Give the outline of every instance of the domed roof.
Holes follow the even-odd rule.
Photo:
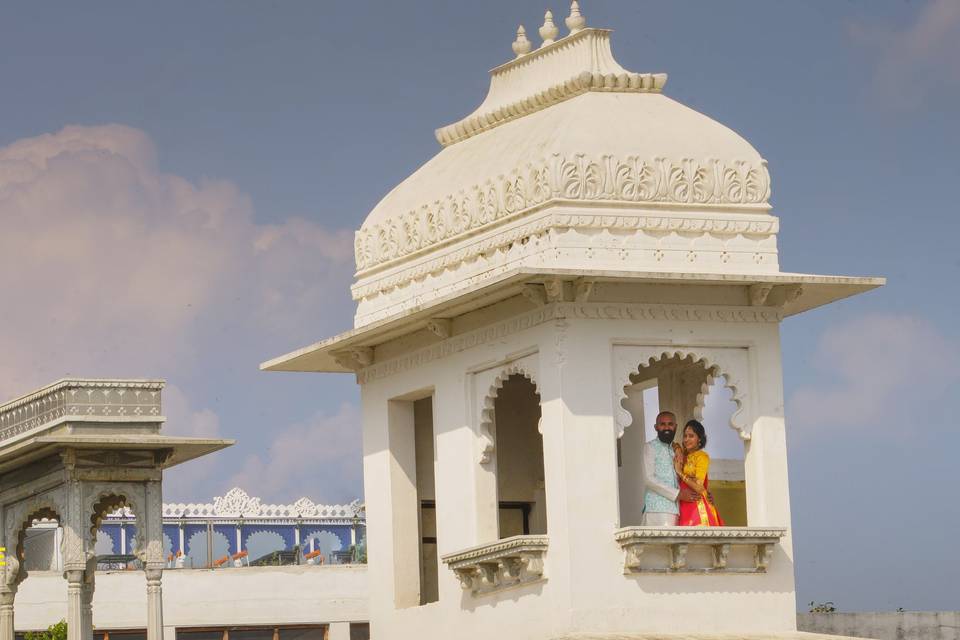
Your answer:
[[[754,211],[768,209],[769,179],[762,157],[745,139],[721,124],[661,94],[667,75],[626,72],[612,57],[608,30],[583,29],[493,70],[489,95],[473,114],[436,132],[444,149],[386,195],[370,213],[356,236],[358,273],[443,243],[474,229],[462,208],[491,206],[515,210],[553,198],[565,198],[744,207]],[[449,209],[434,215],[438,220],[431,224],[429,210],[437,207]]]
[[[645,320],[713,316],[720,320],[767,321],[800,312],[883,284],[882,279],[781,273],[777,245],[778,219],[769,213],[770,180],[764,160],[752,146],[729,128],[661,94],[667,75],[628,72],[612,58],[609,30],[588,29],[573,0],[565,37],[559,39],[549,11],[539,32],[544,43],[534,52],[521,26],[513,46],[517,58],[492,70],[488,96],[472,114],[435,132],[443,149],[381,200],[355,235],[357,278],[351,289],[357,306],[353,329],[260,365],[266,370],[370,372],[367,380],[497,339],[501,333],[560,318]]]

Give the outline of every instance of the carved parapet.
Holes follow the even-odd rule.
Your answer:
[[[10,439],[27,432],[45,428],[64,421],[89,421],[93,420],[158,422],[162,420],[161,411],[161,392],[165,382],[158,380],[101,380],[65,379],[49,385],[27,395],[0,405],[0,442]]]
[[[774,549],[786,532],[786,528],[732,527],[650,527],[630,526],[615,531],[615,538],[625,553],[624,574],[655,572],[694,573],[764,573],[768,568]],[[663,561],[658,565],[655,558],[645,564],[641,560],[651,555],[649,549],[660,550]],[[691,555],[699,546],[710,552],[701,556],[705,561],[692,562]],[[752,555],[732,553],[737,547],[752,547]],[[738,558],[739,562],[731,562],[732,557]]]
[[[464,591],[480,595],[544,579],[543,557],[548,547],[548,537],[538,535],[520,535],[489,543],[444,556],[442,560],[456,575]]]

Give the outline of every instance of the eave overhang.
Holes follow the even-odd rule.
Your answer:
[[[576,270],[520,267],[503,273],[495,279],[465,295],[462,291],[434,301],[427,305],[353,329],[262,363],[260,370],[276,371],[349,373],[355,371],[337,362],[337,354],[353,349],[368,349],[427,327],[429,322],[438,318],[454,318],[474,310],[494,304],[520,294],[526,284],[542,283],[550,279],[640,283],[671,285],[679,284],[736,287],[781,287],[802,288],[802,294],[788,297],[778,307],[786,317],[794,315],[885,285],[885,278],[836,276],[787,273],[765,274],[736,274],[673,272],[650,272],[599,270]],[[658,303],[656,299],[634,300],[638,303]],[[774,304],[778,298],[771,295],[769,304]]]
[[[158,452],[158,467],[166,469],[233,445],[236,440],[224,439],[187,438],[142,434],[117,435],[111,434],[50,434],[48,430],[46,435],[33,435],[0,448],[0,473],[4,473],[32,461],[41,459],[68,449],[105,451],[109,450],[154,452]]]

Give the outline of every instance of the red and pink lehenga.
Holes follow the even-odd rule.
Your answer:
[[[698,494],[700,498],[695,502],[679,501],[679,526],[725,526],[714,504],[710,499],[708,474],[709,464],[709,456],[705,451],[699,450],[686,454],[683,470],[683,475],[687,477],[688,483],[679,478],[680,487],[686,487]]]

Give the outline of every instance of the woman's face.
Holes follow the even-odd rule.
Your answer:
[[[696,451],[699,447],[699,438],[691,427],[685,427],[683,434],[683,441],[684,449],[689,452]]]

